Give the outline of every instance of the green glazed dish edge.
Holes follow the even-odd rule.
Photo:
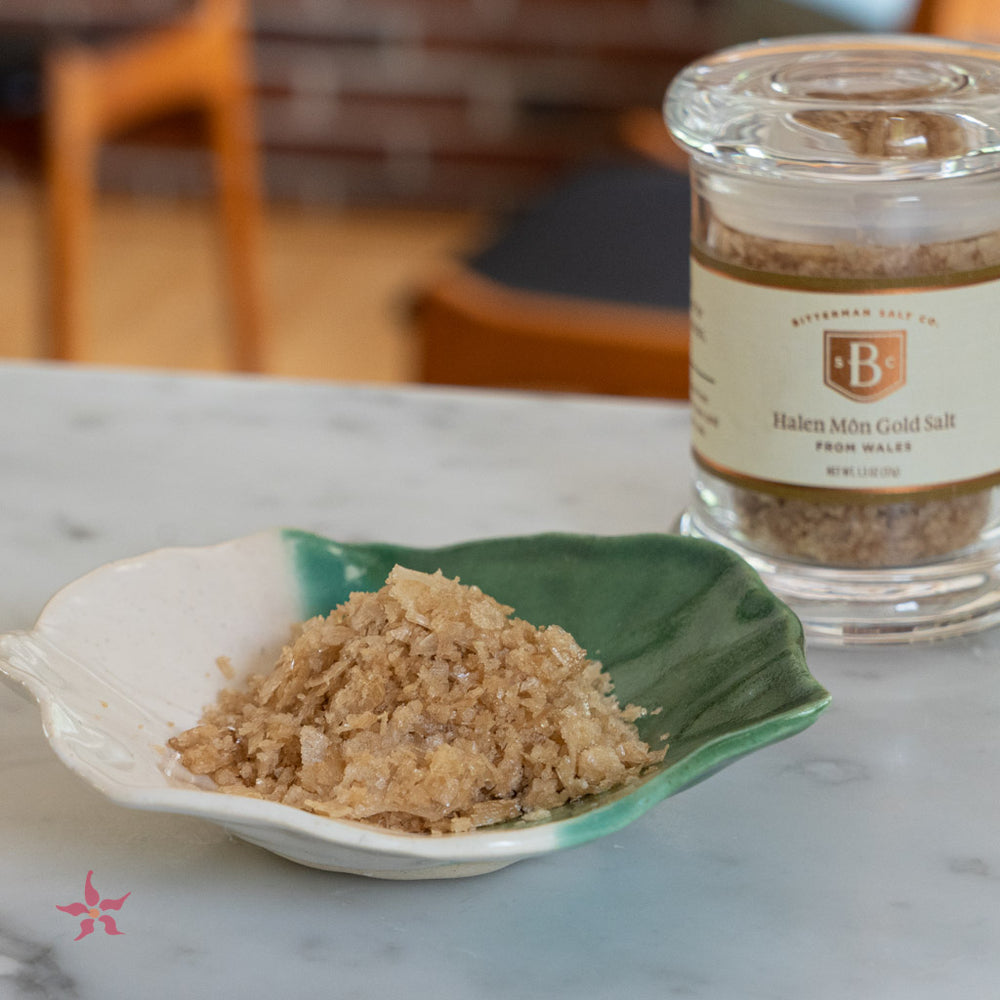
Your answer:
[[[802,628],[794,613],[769,591],[744,560],[723,547],[698,539],[662,534],[606,536],[559,533],[487,539],[427,548],[381,543],[343,543],[298,529],[281,532],[296,583],[303,618],[326,614],[356,591],[378,590],[395,564],[461,579],[515,609],[514,614],[539,626],[559,624],[611,675],[619,702],[639,704],[650,712],[637,723],[642,737],[654,748],[666,737],[669,749],[664,762],[650,770],[639,783],[563,806],[551,814],[562,846],[571,846],[618,830],[662,800],[697,783],[742,757],[807,729],[830,703],[830,695],[810,672],[806,662]],[[507,825],[524,828],[524,820]]]

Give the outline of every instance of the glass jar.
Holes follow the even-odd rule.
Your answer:
[[[683,71],[666,92],[665,115],[672,135],[692,154],[691,393],[694,490],[681,530],[720,542],[740,552],[797,612],[812,638],[837,643],[886,642],[960,634],[1000,622],[1000,155],[1000,49],[917,36],[823,36],[779,39],[726,49]]]

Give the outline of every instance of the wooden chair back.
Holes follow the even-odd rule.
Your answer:
[[[918,6],[912,25],[912,31],[972,41],[1000,42],[1000,4],[995,0],[922,0]]]
[[[70,360],[80,357],[88,338],[91,223],[95,207],[97,158],[101,145],[123,130],[147,123],[174,111],[193,109],[205,114],[214,165],[231,306],[230,362],[235,369],[259,370],[263,319],[262,265],[260,239],[262,210],[245,0],[199,0],[191,11],[174,22],[103,47],[78,45],[57,48],[46,55],[44,119],[48,205],[49,356]]]
[[[690,222],[690,200],[687,176],[645,163],[614,163],[580,172],[516,216],[488,246],[470,259],[458,261],[420,293],[413,316],[423,382],[684,399],[688,392],[688,249]]]
[[[681,399],[688,396],[688,316],[685,310],[666,311],[649,307],[589,302],[509,288],[459,264],[421,293],[415,311],[422,382],[438,384]]]

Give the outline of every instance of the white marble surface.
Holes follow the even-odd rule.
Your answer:
[[[336,998],[704,998],[708,1000],[989,1000],[1000,995],[1000,798],[997,794],[1000,711],[1000,635],[991,633],[959,642],[884,651],[811,651],[812,670],[834,695],[834,706],[806,733],[745,759],[602,841],[475,879],[425,883],[380,882],[300,868],[191,819],[132,812],[110,804],[66,770],[47,748],[35,706],[0,685],[0,1000],[316,996]],[[686,498],[687,417],[684,408],[645,403],[166,376],[13,364],[0,367],[0,631],[28,626],[57,587],[107,560],[164,545],[210,543],[275,525],[294,525],[349,540],[378,538],[420,544],[552,529],[610,533],[667,529]],[[131,895],[116,916],[122,937],[98,932],[74,942],[80,922],[55,907],[81,899],[88,869],[103,896]]]

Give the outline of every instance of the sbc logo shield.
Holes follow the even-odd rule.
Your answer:
[[[860,402],[873,402],[885,397],[903,386],[906,381],[906,332],[902,330],[890,331],[864,332],[824,331],[824,381],[827,386],[850,399]]]

